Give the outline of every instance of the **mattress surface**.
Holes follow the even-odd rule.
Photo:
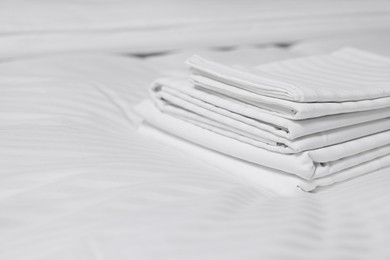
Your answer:
[[[142,60],[129,57],[85,54],[81,55],[52,56],[0,64],[0,259],[233,259],[388,259],[390,255],[388,244],[390,240],[389,169],[385,169],[315,192],[289,197],[277,196],[254,182],[224,172],[202,162],[191,156],[137,134],[133,123],[138,120],[132,112],[133,105],[147,95],[146,90],[153,79],[174,71],[180,72],[183,65],[159,68],[174,56],[163,56]],[[249,48],[224,52],[226,58],[246,52],[248,56],[260,58],[296,56],[296,54],[274,49],[268,51]],[[221,57],[219,53],[208,51],[211,58]]]

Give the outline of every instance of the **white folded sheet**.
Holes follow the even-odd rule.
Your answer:
[[[290,174],[271,168],[266,167],[243,160],[218,152],[212,150],[184,140],[165,131],[156,128],[150,125],[146,121],[138,126],[138,131],[142,134],[149,136],[177,149],[185,152],[203,161],[234,175],[265,187],[280,195],[289,196],[298,194],[301,191],[312,191],[319,187],[327,186],[360,176],[385,167],[389,165],[390,156],[388,155],[378,157],[366,163],[353,167],[347,169],[331,175],[311,180],[306,180]]]
[[[161,129],[186,140],[225,154],[253,163],[294,174],[306,180],[310,180],[331,175],[337,173],[341,173],[355,166],[362,166],[364,169],[366,163],[371,164],[373,160],[390,154],[390,131],[387,131],[335,145],[294,154],[286,154],[270,151],[266,149],[260,148],[225,135],[211,131],[161,112],[151,101],[145,100],[134,109],[150,124]],[[376,167],[383,167],[390,163],[390,162],[381,163]]]
[[[216,92],[223,96],[229,96],[241,101],[260,107],[279,116],[294,119],[304,119],[328,115],[384,108],[389,106],[390,84],[390,59],[377,55],[368,53],[354,49],[344,49],[334,53],[294,59],[262,65],[257,67],[229,66],[210,61],[198,56],[191,57],[187,62],[196,75],[191,77],[193,84],[211,91]]]
[[[352,140],[389,130],[390,128],[390,118],[377,120],[367,123],[363,123],[351,126],[323,132],[316,134],[306,136],[293,140],[289,140],[275,135],[271,133],[246,124],[231,118],[194,106],[189,105],[185,106],[195,112],[189,112],[188,110],[179,108],[174,105],[170,105],[162,102],[156,102],[159,110],[201,127],[236,139],[249,144],[272,151],[283,153],[297,153],[320,148]]]
[[[207,118],[213,117],[213,121],[217,121],[223,124],[223,120],[233,119],[239,122],[233,124],[229,121],[229,125],[235,127],[241,123],[249,125],[245,128],[254,127],[260,131],[269,132],[273,136],[291,140],[317,133],[323,135],[327,139],[331,138],[326,134],[331,130],[339,129],[345,127],[364,123],[366,126],[370,122],[390,117],[390,108],[379,109],[367,111],[344,114],[340,114],[302,120],[292,120],[277,116],[264,109],[224,96],[216,95],[195,87],[185,79],[181,78],[170,78],[160,78],[154,82],[150,93],[153,99],[158,100],[163,99],[173,105],[178,106],[190,111],[196,110],[198,113]],[[171,106],[160,106],[160,109],[167,110]],[[374,128],[366,127],[367,131],[375,132]]]

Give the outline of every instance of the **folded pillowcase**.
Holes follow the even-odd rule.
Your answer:
[[[379,109],[383,108],[390,107],[390,97],[353,101],[335,102],[298,102],[265,96],[257,94],[208,78],[202,76],[192,75],[191,77],[191,81],[198,89],[206,91],[214,95],[214,96],[229,97],[234,99],[243,103],[249,104],[262,109],[266,112],[274,115],[295,120],[299,120],[331,115],[355,112]]]
[[[221,64],[196,56],[191,57],[187,62],[194,74],[202,76],[235,87],[242,94],[247,93],[248,97],[261,98],[262,96],[298,102],[337,102],[354,101],[390,97],[390,73],[390,59],[385,57],[350,48],[342,50],[329,54],[294,59],[262,65],[257,67],[237,66],[230,66]],[[224,90],[234,97],[235,93],[231,89]]]

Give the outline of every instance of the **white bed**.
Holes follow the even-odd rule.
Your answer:
[[[185,154],[138,135],[133,126],[132,105],[144,96],[149,81],[160,74],[156,69],[156,65],[176,58],[171,56],[143,60],[127,57],[103,55],[78,55],[57,56],[5,63],[0,66],[2,78],[1,100],[1,212],[0,259],[264,259],[311,259],[320,256],[324,259],[345,258],[353,259],[384,258],[390,255],[388,250],[390,209],[388,205],[390,180],[387,169],[379,171],[313,194],[304,194],[294,197],[278,197],[256,184],[238,176],[232,176]],[[252,53],[259,60],[297,55],[284,50],[272,49],[241,49],[224,53],[225,58],[243,53]]]
[[[340,184],[291,197],[278,196],[244,176],[232,175],[187,154],[138,134],[134,124],[139,120],[132,107],[146,96],[150,82],[159,76],[186,73],[182,62],[190,53],[197,52],[219,61],[255,64],[305,55],[304,48],[256,47],[247,46],[220,50],[185,50],[144,58],[110,54],[82,53],[50,55],[0,62],[0,260],[28,259],[117,259],[179,259],[224,259],[390,259],[390,220],[390,169],[383,169]],[[316,47],[310,53],[323,52],[322,48]]]

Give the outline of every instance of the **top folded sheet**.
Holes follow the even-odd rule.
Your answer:
[[[291,109],[294,103],[321,102],[343,102],[379,99],[390,96],[390,58],[385,57],[350,48],[346,48],[329,54],[294,59],[252,67],[238,65],[232,66],[217,63],[195,55],[190,58],[187,62],[194,74],[200,76],[194,78],[194,83],[204,87],[209,87],[214,91],[222,85],[215,86],[209,81],[203,83],[202,79],[211,79],[229,86],[223,91],[229,96],[235,96],[239,95],[239,99],[250,102],[262,96],[291,101],[287,109]]]

